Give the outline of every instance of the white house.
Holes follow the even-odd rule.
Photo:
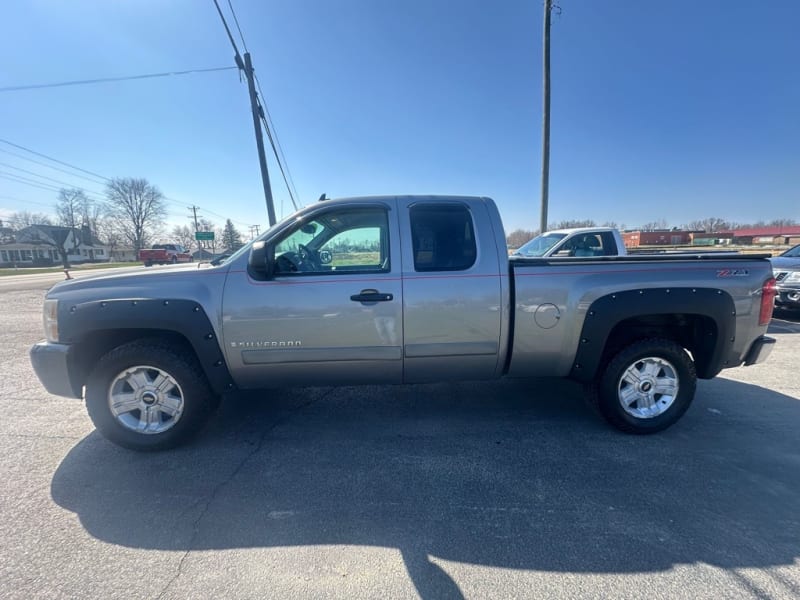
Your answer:
[[[75,228],[47,225],[33,225],[15,232],[13,240],[6,243],[0,243],[0,267],[52,266],[62,264],[61,249],[65,251],[70,264],[78,264],[88,262],[107,262],[110,258],[109,247],[91,234],[89,227]]]

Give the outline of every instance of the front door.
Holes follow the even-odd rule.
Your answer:
[[[397,217],[393,200],[344,206],[321,206],[303,217],[275,241],[275,276],[269,281],[256,281],[243,269],[229,272],[224,299],[224,344],[234,379],[242,389],[288,385],[325,385],[359,383],[399,383],[402,379],[402,292]]]

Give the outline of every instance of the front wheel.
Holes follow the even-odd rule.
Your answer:
[[[651,338],[636,342],[624,348],[613,357],[600,377],[594,390],[597,407],[604,418],[615,427],[625,432],[637,434],[646,434],[661,431],[676,423],[690,406],[695,394],[697,377],[693,361],[681,346],[669,339]]]
[[[157,339],[142,339],[125,344],[110,351],[99,360],[86,382],[86,402],[89,415],[99,432],[113,443],[129,449],[142,451],[172,448],[186,442],[202,428],[216,404],[216,399],[199,364],[188,350]]]

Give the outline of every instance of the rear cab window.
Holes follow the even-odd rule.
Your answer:
[[[467,206],[448,204],[427,204],[410,208],[410,221],[414,266],[414,270],[418,272],[467,270],[474,265],[477,257],[477,248],[474,227],[471,214]]]

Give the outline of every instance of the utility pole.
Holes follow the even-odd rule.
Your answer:
[[[544,233],[547,229],[549,185],[550,139],[550,39],[551,15],[553,0],[544,0],[543,60],[543,118],[541,196],[540,223],[540,232]]]
[[[193,205],[187,208],[193,211],[193,215],[195,226],[195,233],[199,232],[199,228],[197,216],[197,210],[199,207]],[[196,240],[200,254],[202,258],[202,246],[200,240]]]
[[[263,113],[258,101],[255,84],[254,72],[249,52],[245,52],[243,56],[244,58],[244,69],[248,84],[254,126],[262,179],[270,227],[276,223],[276,219],[274,205],[264,147],[260,118],[263,118]]]

